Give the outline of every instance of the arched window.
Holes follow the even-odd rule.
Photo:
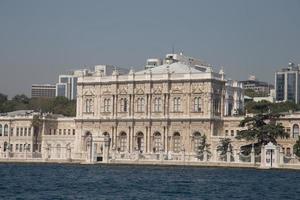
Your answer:
[[[4,151],[5,153],[8,148],[8,143],[6,142],[4,142]]]
[[[196,112],[201,112],[201,106],[200,101],[200,97],[195,97],[194,100],[194,107],[193,111]]]
[[[176,153],[180,152],[180,143],[181,145],[180,138],[180,134],[177,132],[176,131],[173,135],[173,151]]]
[[[137,112],[144,112],[145,101],[144,98],[138,98],[137,101]]]
[[[111,106],[110,102],[110,98],[106,98],[108,99],[104,99],[104,112],[110,112],[110,104]]]
[[[178,112],[182,109],[180,109],[181,105],[181,98],[179,97],[175,97],[173,100],[173,110],[174,112]]]
[[[298,138],[299,136],[299,125],[298,124],[294,124],[293,127],[293,138]]]
[[[8,136],[8,125],[6,123],[4,126],[4,136]]]
[[[140,131],[137,135],[137,149],[140,151],[144,151],[144,134],[141,132]]]
[[[108,132],[104,132],[103,135],[104,136],[105,136],[109,137],[109,133]]]
[[[56,157],[59,158],[61,157],[61,146],[62,145],[58,144],[56,146]]]
[[[195,132],[193,135],[193,139],[194,149],[195,152],[198,152],[200,144],[201,144],[201,134],[199,132]]]
[[[286,150],[286,154],[287,156],[291,156],[291,150],[289,146]]]
[[[161,112],[161,98],[160,97],[156,97],[154,100],[154,112]]]
[[[127,112],[128,108],[128,104],[127,106],[128,103],[127,98],[121,98],[120,101],[120,111],[123,112]]]
[[[154,152],[158,152],[160,150],[161,146],[161,134],[159,132],[155,132],[154,135],[153,141],[154,139],[153,143],[154,145],[153,146],[153,150]]]
[[[2,125],[0,123],[0,136],[2,136]]]

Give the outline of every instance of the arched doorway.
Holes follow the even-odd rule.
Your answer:
[[[201,144],[201,133],[197,131],[193,133],[193,146],[194,152],[198,152],[200,144]]]
[[[86,160],[90,162],[92,161],[92,134],[88,131],[87,131],[84,136],[83,141],[83,150],[86,154]]]
[[[153,136],[153,145],[154,143],[153,148],[153,152],[158,152],[160,150],[161,146],[161,136],[160,132],[155,132]]]
[[[141,152],[145,151],[144,150],[144,134],[142,132],[138,132],[137,135],[137,149]]]
[[[119,149],[121,152],[125,152],[127,148],[127,134],[125,132],[121,132],[120,135],[120,148]]]
[[[179,132],[175,132],[173,135],[173,151],[176,153],[180,152],[181,144],[180,134]]]

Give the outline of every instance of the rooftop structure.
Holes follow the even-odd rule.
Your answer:
[[[300,100],[300,65],[297,66],[293,63],[289,63],[288,66],[283,68],[275,73],[275,85],[276,101],[280,102],[285,101],[291,101],[299,104]]]
[[[250,89],[256,91],[254,92],[265,94],[267,95],[271,92],[269,91],[275,87],[273,85],[266,82],[261,81],[257,80],[255,76],[254,75],[250,75],[248,79],[249,80],[241,81],[239,82],[243,84],[244,89]]]
[[[33,84],[31,88],[31,97],[34,98],[54,98],[55,96],[56,91],[56,87],[55,85],[47,84]]]

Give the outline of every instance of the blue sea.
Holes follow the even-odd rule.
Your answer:
[[[300,199],[300,171],[265,170],[222,168],[171,167],[137,166],[97,165],[73,165],[51,164],[0,164],[0,199],[106,199],[148,199],[211,199],[257,199],[261,200],[272,199],[278,199],[282,200],[291,199]]]

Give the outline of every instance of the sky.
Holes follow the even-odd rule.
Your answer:
[[[163,57],[174,48],[175,52],[182,52],[186,55],[202,59],[214,66],[216,72],[223,66],[227,77],[237,80],[246,80],[250,74],[254,74],[260,80],[274,83],[274,72],[290,62],[300,63],[300,0],[225,0],[177,0],[106,0],[53,0],[49,1],[31,0],[22,1],[18,0],[0,0],[0,92],[11,96],[24,93],[30,95],[31,84],[58,82],[58,74],[63,74],[71,70],[89,67],[99,64],[112,64],[120,67],[142,69],[148,57]]]

